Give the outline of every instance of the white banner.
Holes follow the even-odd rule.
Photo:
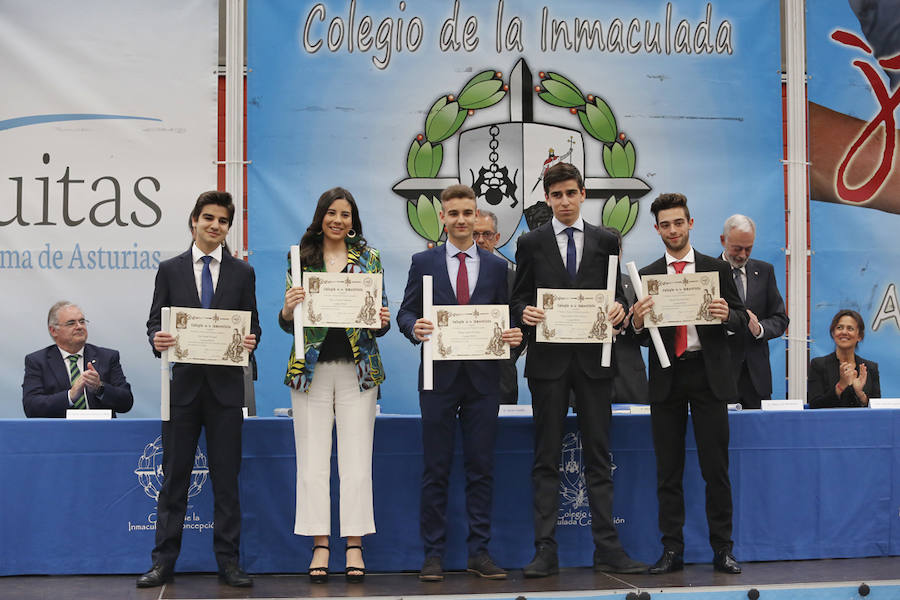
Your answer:
[[[24,416],[21,403],[24,355],[53,343],[46,329],[47,310],[61,298],[79,304],[89,322],[89,342],[120,350],[123,369],[134,391],[135,404],[128,416],[158,416],[159,373],[145,334],[156,269],[161,261],[189,247],[188,215],[199,192],[216,187],[218,0],[105,1],[101,0],[22,2],[0,0],[0,176],[0,275],[6,300],[0,311],[5,342],[0,346],[0,417]]]

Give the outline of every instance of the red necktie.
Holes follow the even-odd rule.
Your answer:
[[[467,255],[463,252],[459,252],[456,257],[460,262],[457,277],[456,293],[458,304],[463,305],[468,304],[470,297],[468,281],[468,274],[465,260]]]
[[[687,329],[685,325],[676,326],[675,333],[675,351],[676,357],[680,357],[686,350],[687,346]],[[677,273],[682,273],[685,267],[689,263],[686,261],[676,261],[672,263],[672,265]]]

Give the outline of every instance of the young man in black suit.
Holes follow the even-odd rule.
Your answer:
[[[137,587],[155,587],[171,580],[180,548],[191,473],[201,428],[206,427],[209,472],[214,489],[214,548],[221,581],[233,587],[250,587],[253,581],[238,564],[241,520],[238,484],[241,456],[244,392],[242,367],[179,363],[174,366],[171,387],[171,418],[162,425],[164,483],[158,495],[156,541],[152,554],[153,567],[137,579]],[[244,348],[252,352],[257,346],[261,334],[256,307],[254,270],[246,262],[233,258],[227,250],[225,239],[233,218],[235,208],[229,192],[209,191],[200,195],[191,214],[195,242],[188,251],[160,264],[147,326],[149,340],[156,355],[176,344],[172,334],[161,332],[161,308],[171,306],[251,311],[251,332],[242,338]]]
[[[655,227],[666,248],[665,256],[640,270],[640,275],[684,273],[717,273],[723,298],[712,299],[708,313],[722,321],[720,325],[661,327],[659,331],[672,366],[663,370],[654,349],[650,351],[650,373],[649,382],[652,431],[657,464],[658,517],[663,546],[662,557],[648,570],[653,575],[683,570],[683,526],[685,518],[683,487],[686,425],[689,405],[694,429],[701,472],[706,484],[706,509],[711,547],[714,552],[713,564],[716,570],[732,574],[741,573],[741,568],[733,556],[731,486],[728,471],[729,428],[727,402],[737,394],[727,332],[741,331],[747,327],[747,315],[738,295],[728,264],[721,260],[697,252],[690,246],[689,233],[693,226],[685,196],[678,194],[661,194],[650,206],[656,221]],[[634,304],[633,328],[647,338],[643,320],[653,307],[652,296],[646,296]]]
[[[584,459],[594,547],[593,564],[595,570],[618,573],[636,573],[646,571],[646,565],[631,559],[621,545],[612,518],[613,489],[609,450],[610,398],[613,369],[601,367],[601,344],[540,344],[535,342],[535,326],[544,321],[544,311],[537,305],[537,288],[605,289],[607,285],[608,258],[619,253],[618,240],[614,234],[585,222],[579,213],[586,194],[581,174],[572,164],[562,163],[548,169],[543,180],[546,200],[553,212],[553,220],[519,237],[516,255],[517,269],[512,301],[513,320],[527,324],[528,347],[525,369],[534,410],[535,446],[532,479],[534,494],[535,557],[524,569],[525,577],[545,577],[559,572],[555,532],[559,507],[559,465],[570,392],[574,391]],[[608,317],[613,326],[621,324],[626,314],[621,279],[617,272],[614,301],[608,307]]]
[[[770,399],[772,394],[772,375],[769,356],[769,340],[783,336],[789,323],[782,297],[777,287],[773,265],[767,262],[750,258],[755,239],[756,227],[752,219],[740,214],[734,214],[725,221],[720,241],[724,249],[722,256],[730,265],[737,290],[747,310],[748,324],[745,329],[729,336],[738,389],[737,401],[746,409],[760,409],[762,400]]]

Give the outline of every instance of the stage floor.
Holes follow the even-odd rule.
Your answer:
[[[868,600],[899,597],[896,586],[900,585],[900,557],[744,563],[742,575],[732,576],[716,573],[709,564],[688,564],[683,572],[663,576],[635,575],[614,576],[594,573],[588,568],[563,569],[558,576],[542,579],[524,579],[521,570],[512,571],[507,581],[487,581],[463,572],[449,573],[442,583],[420,583],[415,573],[369,574],[364,584],[347,585],[341,575],[334,575],[327,585],[312,585],[304,575],[255,575],[255,586],[248,589],[234,589],[219,584],[215,574],[177,574],[174,583],[155,589],[140,590],[134,587],[135,576],[22,576],[0,577],[0,599],[41,600],[48,598],[83,600],[106,598],[119,600],[182,599],[202,600],[241,598],[253,599],[336,598],[409,598],[418,596],[449,597],[515,598],[519,596],[547,598],[625,598],[630,593],[646,592],[653,598],[680,598],[690,594],[709,600],[724,598],[745,598],[752,587],[760,591],[760,600],[771,598],[854,598],[858,585],[865,583],[872,587]],[[839,594],[830,588],[843,588]]]

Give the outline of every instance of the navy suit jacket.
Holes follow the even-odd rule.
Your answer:
[[[702,355],[709,387],[718,400],[724,402],[731,401],[737,394],[736,380],[726,330],[736,332],[747,328],[748,317],[737,291],[728,263],[720,259],[701,254],[694,249],[696,272],[718,272],[720,293],[729,305],[728,321],[720,325],[704,325],[696,327],[702,350]],[[652,347],[649,352],[649,387],[651,404],[665,401],[671,391],[674,365],[665,369],[661,368],[656,352]],[[675,361],[675,327],[659,327],[659,331],[671,363]],[[640,275],[667,274],[667,264],[664,256],[639,271]],[[646,327],[640,333],[643,343],[649,343],[649,333]]]
[[[55,344],[25,356],[25,373],[22,385],[23,391],[22,401],[26,417],[65,417],[69,406],[68,391],[71,386],[68,367],[61,355],[59,348]],[[120,364],[119,351],[86,344],[81,352],[85,365],[93,360],[95,369],[99,374],[104,387],[102,398],[97,398],[95,394],[85,387],[87,407],[93,409],[113,409],[113,417],[118,413],[128,412],[133,407],[133,396]]]
[[[240,366],[206,365],[176,363],[173,367],[173,378],[171,384],[171,403],[175,405],[188,405],[194,400],[205,378],[217,399],[223,406],[243,406],[244,400],[243,370]],[[193,269],[192,254],[190,250],[161,263],[157,273],[153,298],[147,325],[147,332],[150,344],[156,357],[161,355],[153,346],[153,337],[161,328],[161,308],[169,306],[179,306],[191,308],[202,308]],[[255,273],[250,265],[223,251],[218,280],[210,307],[214,309],[251,311],[250,333],[256,334],[258,347],[261,336],[255,297]]]
[[[768,341],[783,335],[789,323],[789,319],[785,311],[785,305],[776,283],[773,264],[749,258],[744,269],[747,275],[745,306],[757,316],[764,330],[763,338],[756,340],[747,327],[730,337],[732,355],[738,374],[743,363],[746,362],[753,387],[761,398],[770,398],[772,393],[772,379]]]
[[[402,333],[415,344],[421,343],[413,333],[415,321],[423,316],[422,276],[433,275],[433,305],[456,305],[457,300],[450,281],[446,261],[446,248],[441,245],[413,255],[403,300],[397,315],[397,322]],[[463,362],[467,373],[476,389],[483,394],[499,393],[499,371],[500,361],[434,361],[434,391],[447,391],[451,389]],[[507,264],[505,260],[478,248],[480,262],[477,282],[470,294],[470,304],[508,304]],[[422,391],[422,368],[420,363],[418,380],[419,390]]]
[[[536,292],[539,288],[607,289],[608,256],[619,253],[618,240],[614,234],[585,222],[582,258],[574,281],[570,278],[562,259],[551,221],[518,238],[516,256],[517,268],[512,300],[512,317],[515,322],[520,322],[526,305],[537,306]],[[616,354],[614,345],[612,366],[608,368],[601,367],[602,344],[537,344],[535,340],[535,327],[525,327],[528,340],[528,351],[526,355],[525,376],[543,379],[556,379],[561,377],[572,361],[576,360],[584,373],[593,378],[609,378],[613,376]],[[621,274],[617,271],[614,297],[624,308],[628,306],[621,283]]]

